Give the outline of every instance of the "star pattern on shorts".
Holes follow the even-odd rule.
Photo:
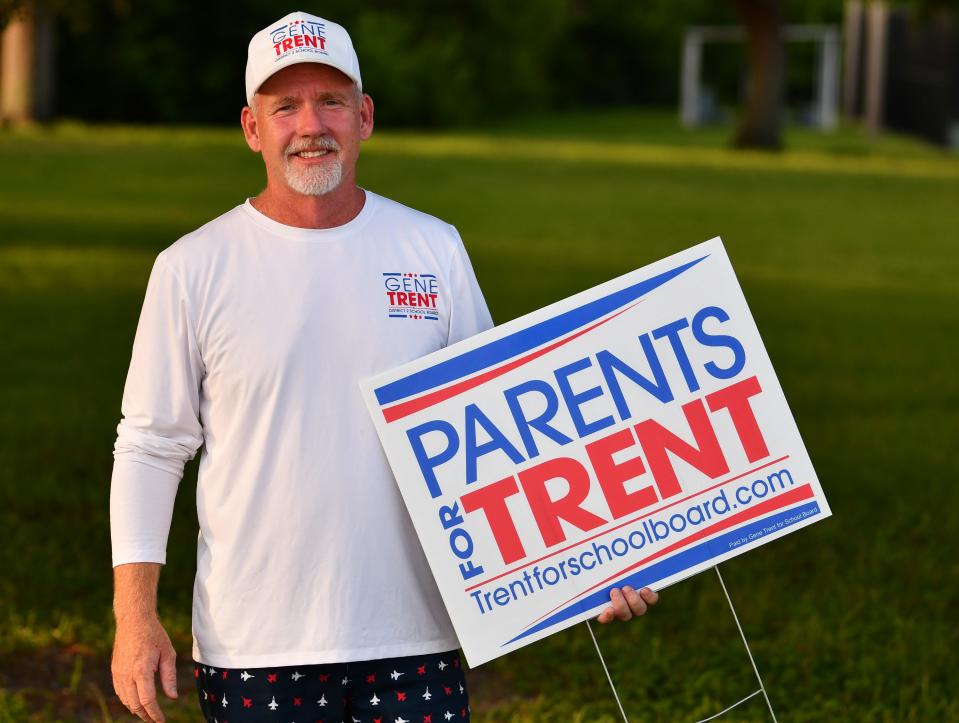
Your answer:
[[[225,712],[240,700],[243,709],[261,710],[259,714],[250,712],[253,716],[266,715],[265,708],[285,722],[291,717],[300,720],[299,714],[305,699],[302,692],[293,696],[293,692],[306,690],[300,681],[305,678],[319,681],[337,687],[324,689],[315,704],[321,708],[342,703],[348,712],[357,697],[367,697],[368,705],[380,709],[394,707],[389,715],[363,718],[348,716],[343,720],[359,723],[448,723],[458,717],[464,720],[468,717],[468,706],[457,710],[456,704],[467,701],[456,697],[465,695],[466,691],[459,668],[458,657],[442,658],[438,656],[419,661],[396,659],[397,665],[389,669],[370,665],[364,670],[362,664],[350,668],[356,680],[343,673],[320,672],[312,665],[305,669],[306,675],[297,668],[259,669],[255,675],[246,670],[224,669],[218,670],[210,666],[195,665],[194,673],[202,699],[209,702],[211,713],[219,708]],[[252,679],[260,678],[262,674],[273,693],[269,699],[243,696],[248,690],[257,691],[258,685],[247,683]],[[432,699],[442,696],[451,709],[431,709]],[[204,684],[199,678],[200,673],[223,681],[223,687],[218,689],[213,681]],[[390,702],[384,704],[379,694],[383,689]],[[327,701],[326,689],[333,693],[334,703]],[[433,664],[442,675],[428,672]],[[378,681],[381,677],[390,679],[393,685]],[[412,676],[407,683],[398,683],[405,676]],[[343,687],[337,698],[338,680]],[[324,723],[315,716],[310,721]],[[413,714],[412,721],[403,716]],[[432,691],[442,689],[442,695]],[[226,723],[216,718],[215,723]],[[230,701],[227,693],[235,697]],[[259,687],[259,694],[266,692]],[[402,715],[392,711],[404,711]]]

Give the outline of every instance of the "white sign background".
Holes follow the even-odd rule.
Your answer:
[[[363,394],[467,659],[473,667],[596,615],[609,601],[609,589],[626,585],[659,589],[830,515],[830,511],[720,238],[716,238],[361,383]]]

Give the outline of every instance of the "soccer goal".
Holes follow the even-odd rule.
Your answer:
[[[814,42],[817,47],[814,86],[814,100],[813,125],[824,130],[834,130],[838,124],[839,80],[839,32],[837,27],[826,25],[787,25],[782,28],[785,42]],[[745,29],[740,26],[692,26],[686,29],[682,51],[680,89],[680,120],[684,126],[693,127],[702,124],[704,120],[703,88],[701,83],[703,48],[706,43],[744,43],[746,39]]]

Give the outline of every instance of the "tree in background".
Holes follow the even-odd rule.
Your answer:
[[[53,55],[53,36],[50,7],[44,2],[20,0],[16,1],[4,0],[0,5],[0,122],[18,124],[49,120],[53,114],[54,80]]]
[[[782,0],[733,0],[746,29],[747,37],[747,73],[745,103],[733,140],[734,146],[742,148],[778,149],[782,147],[781,132],[783,105],[783,87],[784,43],[782,35],[783,13]]]

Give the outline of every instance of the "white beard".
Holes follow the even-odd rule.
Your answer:
[[[340,150],[339,145],[331,138],[320,137],[313,139],[298,139],[292,142],[286,149],[285,166],[284,173],[287,184],[295,191],[304,195],[319,196],[329,193],[338,187],[342,181],[343,173],[342,163],[339,157],[335,157],[332,162],[304,167],[299,167],[293,162],[291,155],[299,151],[311,148],[322,148],[334,153]]]

